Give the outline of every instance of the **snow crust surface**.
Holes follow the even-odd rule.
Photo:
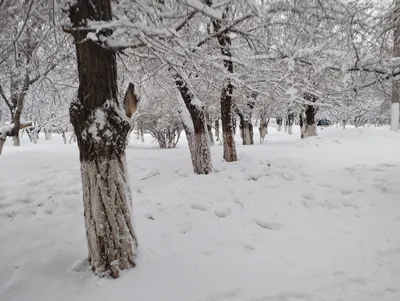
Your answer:
[[[319,136],[300,140],[299,128],[295,126],[293,137],[270,128],[264,145],[242,146],[237,136],[239,162],[223,163],[221,146],[212,146],[215,173],[205,176],[193,175],[187,142],[183,138],[176,149],[161,151],[148,135],[144,144],[137,142],[126,149],[133,197],[133,215],[139,242],[137,266],[116,280],[94,277],[85,260],[87,254],[77,145],[64,145],[60,136],[54,135],[53,140],[47,141],[41,138],[36,146],[23,137],[20,148],[13,147],[9,138],[0,159],[0,301],[7,301],[85,301],[89,300],[148,301],[340,301],[400,301],[400,136],[384,128],[347,129],[327,128],[319,132]]]

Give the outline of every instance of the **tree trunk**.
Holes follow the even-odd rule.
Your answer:
[[[303,123],[302,132],[302,138],[305,138],[313,136],[317,136],[317,129],[315,119],[315,115],[317,110],[315,106],[313,105],[306,105],[305,112],[305,120],[301,123]],[[311,102],[316,102],[317,98],[315,95],[311,94],[312,93],[305,92],[304,95],[304,99],[305,99]]]
[[[246,105],[243,109],[239,109],[238,107],[235,107],[235,110],[240,119],[240,123],[239,127],[241,132],[240,132],[242,139],[243,145],[253,145],[254,143],[254,138],[252,120],[252,115],[255,103],[256,98],[256,94],[254,92],[251,97],[247,100]]]
[[[392,93],[391,116],[391,131],[398,132],[399,128],[400,106],[399,107],[400,97],[400,84],[399,80],[392,79]],[[395,0],[395,8],[394,12],[395,22],[393,34],[393,42],[394,40],[393,49],[393,57],[399,59],[400,55],[400,0]]]
[[[251,122],[252,121],[246,120],[239,115],[240,119],[240,128],[243,145],[252,145],[254,144],[253,131],[253,126]]]
[[[139,130],[140,132],[140,138],[142,143],[146,142],[145,141],[144,136],[144,132],[142,127],[141,126]]]
[[[282,118],[276,118],[277,127],[277,131],[280,132],[282,131]]]
[[[13,132],[14,135],[12,136],[13,146],[20,146],[20,140],[19,133],[19,129],[17,130],[18,129],[14,129]]]
[[[214,139],[212,131],[212,123],[210,114],[207,111],[206,118],[207,128],[209,141],[210,145],[214,145]]]
[[[223,151],[224,149],[223,158],[228,162],[238,161],[235,142],[234,137],[234,130],[236,127],[233,123],[232,108],[233,102],[232,98],[233,92],[233,86],[230,78],[227,78],[222,90],[221,99],[221,119],[222,123],[223,143]],[[227,32],[225,32],[217,37],[220,48],[221,53],[226,59],[223,60],[224,67],[229,73],[233,73],[233,63],[231,59],[232,56],[230,47],[231,45],[231,39]],[[215,32],[219,32],[222,27],[220,21],[214,19],[212,22]],[[208,0],[206,4],[212,6],[212,1]],[[223,17],[225,19],[225,13]]]
[[[193,128],[184,122],[183,122],[189,146],[193,166],[195,174],[209,174],[212,170],[212,165],[210,147],[209,147],[205,116],[203,107],[199,107],[193,100],[193,94],[189,90],[186,84],[180,76],[176,73],[175,78],[175,83],[182,97],[191,117],[193,124]]]
[[[288,134],[291,135],[293,134],[293,130],[294,118],[294,113],[290,113],[289,112],[287,121],[288,125]]]
[[[6,141],[6,138],[0,137],[0,156],[2,154],[2,150],[4,145]]]
[[[220,135],[219,128],[220,130],[219,123],[219,117],[216,121],[215,119],[214,125],[215,127],[215,131],[216,141],[219,141],[220,139]]]
[[[65,131],[62,131],[62,136],[64,144],[67,144],[67,139]]]
[[[259,129],[260,135],[260,144],[263,144],[264,142],[265,137],[268,133],[268,128],[269,118],[262,117],[260,121]]]
[[[79,79],[79,86],[77,99],[70,104],[70,119],[77,138],[80,156],[83,193],[84,213],[89,255],[88,259],[96,274],[103,275],[109,275],[115,278],[119,277],[119,271],[133,267],[138,243],[133,229],[131,217],[131,209],[132,203],[125,157],[126,140],[130,127],[129,119],[124,115],[117,99],[117,70],[115,53],[100,46],[86,38],[86,32],[71,30],[75,41]],[[69,16],[74,27],[80,27],[85,26],[86,20],[103,21],[111,21],[111,0],[94,0],[90,1],[78,0],[72,4],[69,10]]]
[[[45,130],[44,128],[45,140],[50,140],[50,137],[49,132],[46,128]]]

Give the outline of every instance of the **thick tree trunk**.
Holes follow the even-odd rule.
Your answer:
[[[240,127],[240,134],[242,138],[243,145],[253,145],[254,143],[254,137],[252,119],[252,115],[255,103],[256,95],[254,92],[251,97],[248,100],[245,107],[242,109],[237,108],[239,107],[235,107],[235,111],[239,117],[240,121],[239,129]]]
[[[19,129],[17,132],[17,129],[14,129],[13,131],[14,135],[12,136],[13,146],[20,146],[20,142]]]
[[[191,117],[193,124],[193,132],[191,126],[186,124],[183,122],[189,146],[193,166],[195,174],[209,174],[212,170],[212,165],[210,147],[208,141],[208,136],[204,111],[204,108],[199,106],[193,102],[193,94],[189,90],[186,84],[180,76],[176,73],[175,78],[175,82],[182,97]]]
[[[246,120],[239,115],[240,119],[240,128],[243,145],[252,145],[254,144],[253,131],[253,126],[251,122],[252,121]]]
[[[78,66],[79,86],[77,99],[70,105],[70,118],[77,138],[80,156],[83,193],[84,212],[89,254],[88,259],[96,274],[119,277],[119,271],[133,267],[137,246],[137,240],[132,226],[131,213],[132,202],[129,186],[125,157],[126,140],[130,127],[129,119],[124,114],[117,100],[117,78],[116,57],[114,53],[101,47],[91,40],[86,40],[86,33],[81,31],[72,31],[75,42]],[[105,21],[111,20],[111,0],[94,0],[90,1],[78,0],[70,7],[69,16],[74,27],[80,27],[85,25],[86,20]]]

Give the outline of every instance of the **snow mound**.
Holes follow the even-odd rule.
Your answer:
[[[227,300],[232,301],[335,301],[339,300],[400,301],[400,206],[399,199],[400,149],[399,136],[381,128],[349,129],[343,130],[332,127],[319,132],[320,136],[300,141],[298,132],[291,136],[271,130],[265,145],[238,146],[240,161],[230,164],[221,161],[221,146],[211,147],[216,172],[206,176],[197,176],[192,173],[186,142],[183,138],[177,149],[161,150],[149,147],[150,137],[145,137],[147,144],[129,146],[127,154],[133,197],[133,214],[139,241],[137,266],[115,280],[94,277],[86,260],[87,256],[78,155],[76,145],[63,145],[61,136],[34,146],[23,139],[20,150],[6,145],[0,163],[0,252],[0,300],[14,301],[29,300],[52,301],[86,300],[195,301]]]

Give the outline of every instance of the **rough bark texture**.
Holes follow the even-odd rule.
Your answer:
[[[391,117],[391,131],[398,132],[399,128],[399,119],[400,111],[399,113],[400,91],[400,81],[393,79],[392,84],[392,94]],[[400,59],[400,0],[395,0],[395,15],[394,13],[395,20],[395,24],[393,34],[393,42],[394,40],[393,49],[393,57]]]
[[[131,217],[131,208],[132,204],[125,161],[125,148],[127,136],[130,129],[129,119],[124,114],[117,100],[117,74],[115,53],[106,50],[90,40],[85,40],[86,32],[74,31],[73,36],[75,40],[79,78],[79,86],[77,98],[70,106],[70,119],[76,135],[80,154],[85,222],[88,243],[89,261],[96,274],[109,275],[115,278],[119,276],[119,271],[133,267],[137,246],[137,241],[133,229]],[[106,21],[111,20],[111,0],[95,0],[89,1],[79,0],[70,9],[69,16],[74,27],[84,27],[86,20]]]
[[[179,75],[175,75],[175,82],[187,108],[191,117],[193,124],[193,132],[191,131],[191,127],[184,124],[185,131],[188,138],[189,150],[190,150],[193,167],[196,174],[209,174],[212,170],[211,154],[208,140],[208,134],[206,128],[206,123],[204,111],[204,108],[199,107],[193,103],[193,94],[189,90],[186,84]]]
[[[235,142],[234,137],[234,128],[232,120],[232,108],[233,102],[232,98],[233,92],[233,86],[230,78],[228,78],[222,90],[221,99],[221,119],[222,123],[223,145],[224,152],[222,157],[228,162],[238,161]],[[220,48],[221,54],[226,58],[223,61],[224,66],[229,73],[233,73],[233,63],[231,59],[232,56],[230,46],[231,48],[231,38],[227,33],[223,33],[217,37]],[[213,23],[214,31],[217,32],[222,28],[220,21],[214,19],[212,22]],[[211,5],[211,1],[208,1],[207,5]]]

